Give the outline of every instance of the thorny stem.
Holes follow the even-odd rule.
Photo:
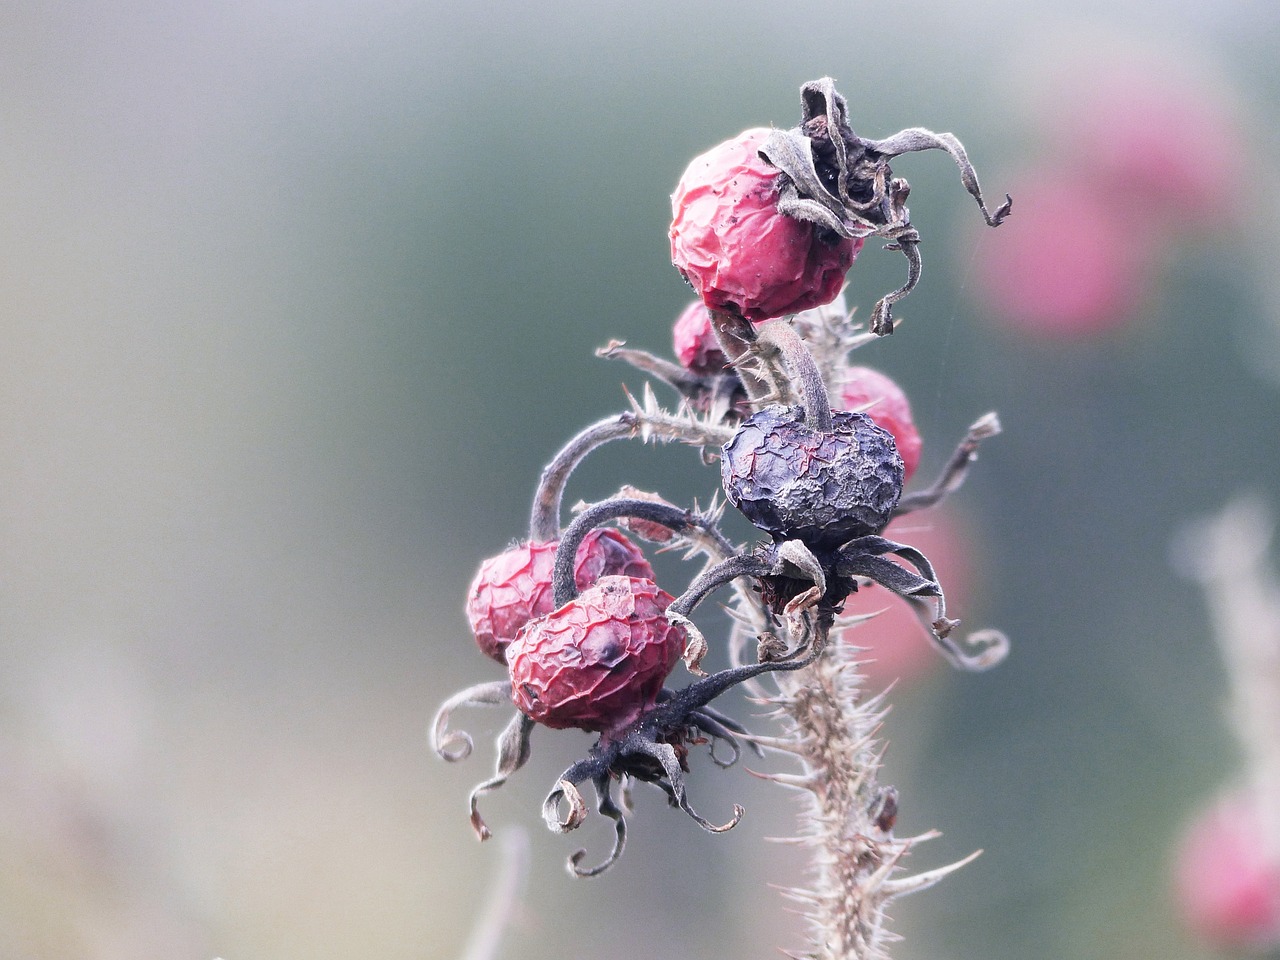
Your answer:
[[[544,542],[556,539],[560,533],[560,516],[565,487],[572,473],[590,452],[611,441],[639,436],[654,437],[666,441],[677,440],[699,446],[724,441],[717,431],[689,419],[661,414],[654,404],[651,409],[643,409],[637,404],[635,409],[607,417],[583,429],[563,447],[543,470],[533,501],[530,525],[530,540]]]
[[[530,526],[530,539],[538,543],[553,540],[559,536],[561,507],[566,484],[573,471],[591,451],[608,442],[635,436],[638,431],[638,419],[633,412],[628,411],[605,418],[579,432],[558,452],[542,471],[534,497]]]
[[[886,710],[881,696],[863,700],[854,648],[836,642],[806,670],[778,676],[778,693],[770,699],[787,728],[784,736],[775,741],[801,762],[801,774],[771,777],[801,789],[805,804],[797,843],[814,850],[811,879],[806,889],[783,890],[785,894],[798,901],[810,923],[810,945],[802,956],[816,960],[868,960],[884,956],[884,945],[894,937],[884,926],[886,906],[896,897],[929,887],[967,861],[912,876],[897,876],[897,868],[913,845],[933,835],[897,839],[893,832],[897,803],[896,792],[876,780],[882,754],[877,734]]]
[[[709,309],[712,327],[718,343],[729,364],[737,369],[748,396],[753,405],[767,397],[770,391],[769,386],[754,371],[745,368],[752,347],[756,339],[756,331],[752,324],[742,316],[724,311]]]
[[[761,333],[752,323],[735,314],[709,309],[713,331],[731,367],[736,370],[744,386],[753,410],[772,403],[791,403],[795,400],[791,379],[785,366],[781,361],[783,356],[776,343],[762,342]]]

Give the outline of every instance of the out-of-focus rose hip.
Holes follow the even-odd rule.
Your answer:
[[[843,238],[777,211],[779,170],[760,157],[759,150],[772,131],[755,127],[695,158],[683,174],[672,197],[673,221],[670,230],[672,261],[708,308],[737,314],[755,323],[829,303],[840,291],[846,275],[864,240]]]
[[[1061,338],[1090,337],[1118,327],[1130,317],[1147,288],[1152,250],[1140,237],[1145,225],[1125,221],[1099,195],[1090,183],[1068,175],[1044,175],[1018,188],[1021,212],[994,235],[985,235],[976,247],[978,282],[974,287],[994,317],[1022,333]]]
[[[888,376],[870,367],[856,366],[842,371],[838,404],[842,410],[866,413],[872,420],[892,434],[904,465],[904,481],[909,480],[917,468],[921,454],[922,440],[913,420],[909,402],[903,390]]]
[[[484,653],[505,664],[507,647],[522,627],[530,620],[554,609],[552,576],[558,540],[525,542],[483,562],[468,592],[466,615],[478,645]],[[576,554],[575,583],[580,591],[606,575],[623,575],[653,579],[653,570],[641,550],[620,532],[603,528],[589,532]]]
[[[673,598],[648,578],[605,577],[559,609],[529,622],[509,645],[508,660],[514,705],[532,720],[553,728],[577,728],[606,734],[625,728],[656,702],[665,680],[683,653],[686,637],[684,629],[668,622],[664,614]]]
[[[1035,105],[1056,158],[1076,169],[1086,170],[1117,208],[1185,232],[1191,219],[1196,233],[1237,226],[1250,191],[1243,189],[1249,146],[1239,118],[1238,98],[1216,72],[1181,58],[1127,46],[1109,51],[1074,44],[1071,54],[1064,57]]]
[[[1280,853],[1266,837],[1257,808],[1240,793],[1223,797],[1191,823],[1176,854],[1175,890],[1184,921],[1196,934],[1213,946],[1231,948],[1280,946]]]

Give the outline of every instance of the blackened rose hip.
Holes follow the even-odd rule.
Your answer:
[[[729,499],[755,526],[772,534],[775,540],[797,539],[814,549],[832,549],[860,536],[878,533],[886,526],[901,495],[904,467],[891,434],[865,414],[832,411],[830,430],[823,430],[806,420],[804,408],[772,406],[759,411],[745,420],[722,452],[722,480]]]

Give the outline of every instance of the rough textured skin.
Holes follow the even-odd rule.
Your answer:
[[[840,292],[845,276],[862,245],[862,239],[820,238],[814,225],[776,212],[778,170],[759,157],[758,150],[771,131],[755,127],[693,159],[672,195],[673,221],[669,232],[673,263],[709,308],[738,314],[755,323],[829,303]]]
[[[483,562],[469,590],[465,612],[477,643],[484,653],[501,663],[506,663],[506,648],[527,621],[553,611],[552,573],[558,541],[525,542]],[[579,590],[585,589],[605,575],[621,575],[652,579],[655,573],[640,549],[618,531],[602,528],[589,532],[576,554],[575,583]]]
[[[876,423],[891,433],[904,465],[904,482],[911,478],[919,463],[922,441],[913,420],[908,399],[897,383],[884,374],[870,367],[856,366],[843,371],[838,403],[841,409],[853,412],[864,412]]]
[[[682,366],[694,373],[702,375],[721,373],[726,369],[727,359],[721,348],[713,330],[709,313],[705,304],[700,301],[693,301],[680,315],[673,325],[673,342],[675,355]]]
[[[684,629],[669,623],[663,614],[673,598],[650,580],[609,575],[559,609],[527,624],[508,648],[508,662],[515,706],[534,721],[555,728],[577,728],[597,732],[616,731],[630,724],[655,703],[665,679],[680,658],[686,642]]]
[[[878,533],[886,526],[901,494],[904,468],[891,434],[862,413],[832,412],[833,428],[829,434],[814,429],[804,422],[802,408],[774,406],[762,409],[744,421],[722,452],[722,481],[728,497],[755,526],[772,534],[775,540],[799,539],[814,549],[832,549],[856,537]]]

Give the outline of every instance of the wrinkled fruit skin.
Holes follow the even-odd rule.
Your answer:
[[[523,543],[483,562],[469,590],[465,613],[478,645],[486,655],[505,665],[507,647],[527,622],[554,610],[552,578],[557,541]],[[575,584],[580,591],[589,587],[603,576],[620,575],[652,579],[655,573],[641,550],[620,532],[601,528],[587,534],[575,557]]]
[[[812,549],[833,549],[857,537],[879,533],[887,524],[902,492],[904,468],[891,434],[864,414],[832,411],[833,431],[825,434],[806,424],[802,407],[766,407],[745,420],[722,451],[722,481],[729,499],[755,526],[772,534],[775,540],[800,539]]]
[[[771,131],[755,127],[693,159],[672,195],[673,221],[670,230],[672,261],[708,308],[738,314],[755,323],[829,303],[839,294],[845,275],[860,250],[863,240],[821,236],[814,225],[776,212],[779,172],[757,154]]]
[[[700,301],[694,301],[682,312],[673,325],[673,345],[675,354],[681,365],[695,374],[712,375],[724,372],[727,365],[727,358],[721,348],[713,330],[710,316],[705,304]]]
[[[902,389],[888,376],[870,367],[858,366],[846,369],[839,391],[838,405],[845,411],[866,413],[876,423],[891,433],[904,465],[904,482],[910,479],[918,466],[922,447],[922,440],[913,419],[908,399]]]
[[[1175,887],[1184,921],[1205,942],[1220,948],[1263,948],[1280,946],[1280,857],[1268,855],[1257,810],[1239,794],[1226,795],[1193,822],[1183,838],[1177,857]]]
[[[673,598],[648,579],[609,575],[559,609],[528,623],[509,646],[508,659],[514,705],[532,720],[552,728],[578,728],[597,733],[623,729],[654,704],[666,678],[681,657],[686,641],[684,630],[667,622],[664,613]]]

